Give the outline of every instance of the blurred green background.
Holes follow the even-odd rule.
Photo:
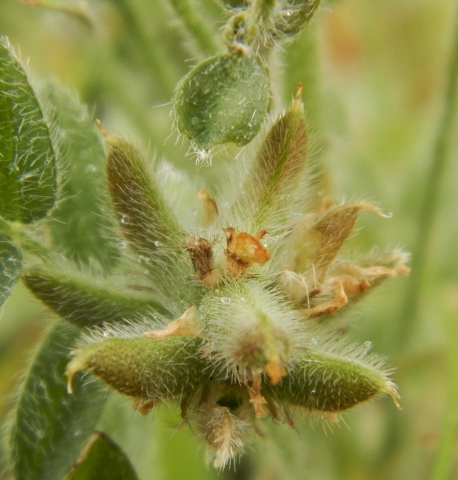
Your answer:
[[[295,43],[285,46],[274,62],[273,89],[283,93],[276,98],[276,109],[290,100],[298,81],[305,81],[305,105],[311,126],[313,158],[321,164],[321,183],[326,195],[338,198],[363,198],[378,201],[384,212],[394,213],[390,221],[370,214],[359,220],[362,228],[350,242],[349,250],[369,250],[373,247],[400,247],[413,253],[411,277],[392,280],[362,303],[352,318],[351,338],[358,342],[373,341],[373,351],[387,355],[400,391],[403,411],[397,411],[388,399],[377,400],[345,415],[339,425],[302,420],[295,429],[266,422],[269,438],[258,440],[249,459],[240,466],[236,475],[222,474],[218,478],[353,480],[386,479],[458,479],[458,443],[456,435],[458,420],[458,223],[456,209],[458,202],[458,122],[455,117],[445,138],[444,156],[437,153],[437,139],[443,130],[443,111],[457,112],[458,105],[445,98],[453,49],[453,35],[457,25],[457,4],[452,0],[386,0],[378,3],[361,0],[324,1],[319,14]],[[229,150],[213,160],[213,167],[197,167],[185,144],[172,129],[170,100],[176,83],[200,57],[198,46],[166,0],[31,1],[0,0],[0,34],[8,36],[36,77],[56,77],[61,83],[76,90],[95,118],[101,119],[104,127],[123,133],[148,149],[168,158],[178,168],[186,169],[207,185],[220,181],[238,165]],[[142,480],[212,479],[218,475],[205,466],[202,450],[187,427],[181,429],[177,410],[163,408],[144,418],[130,410],[126,398],[114,397],[105,410],[101,426],[129,454]],[[19,286],[0,315],[0,418],[6,418],[20,373],[40,335],[56,319]],[[219,41],[224,18],[218,5],[210,0],[195,1],[196,11]],[[5,453],[3,445],[0,451],[0,479]]]

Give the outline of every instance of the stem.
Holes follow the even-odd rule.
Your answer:
[[[115,0],[115,3],[125,22],[125,26],[137,44],[142,50],[144,54],[148,69],[154,76],[158,86],[162,91],[166,98],[170,97],[173,91],[176,82],[177,76],[170,66],[170,62],[165,59],[155,47],[158,43],[153,41],[146,32],[141,22],[132,7],[133,2],[129,0]]]
[[[39,242],[31,237],[27,231],[18,223],[10,223],[0,218],[0,233],[9,236],[23,251],[39,257],[45,259],[49,257],[49,250]]]
[[[413,250],[412,273],[408,282],[399,330],[397,337],[397,347],[404,348],[410,338],[413,327],[418,318],[420,300],[422,296],[421,287],[423,276],[427,267],[427,254],[429,249],[436,215],[438,211],[441,187],[446,169],[450,139],[457,105],[458,89],[458,30],[455,28],[452,46],[452,53],[448,76],[448,84],[445,91],[443,101],[443,110],[433,151],[433,157],[427,179],[424,196],[421,202],[420,215],[418,223],[417,242]]]
[[[456,341],[458,338],[458,328],[454,318],[449,317],[446,326],[448,342],[448,366],[449,374],[447,406],[443,420],[441,432],[441,437],[433,470],[430,480],[449,480],[455,459],[454,452],[456,438],[458,431],[458,411],[456,407],[458,404],[458,351],[456,348]]]
[[[35,7],[62,12],[71,16],[80,22],[91,30],[94,30],[94,23],[90,16],[88,12],[88,8],[86,4],[82,2],[75,6],[68,5],[58,4],[45,0],[22,0],[22,3],[28,6]]]
[[[314,136],[323,130],[323,123],[321,119],[323,111],[323,95],[321,85],[321,80],[320,63],[318,50],[317,31],[317,24],[313,23],[306,26],[296,40],[284,48],[286,56],[284,70],[284,100],[287,105],[297,89],[298,82],[303,83],[302,98],[306,109],[307,123],[312,127]]]
[[[149,139],[154,145],[158,146],[162,145],[163,140],[157,132],[157,129],[153,121],[145,110],[145,104],[134,89],[129,88],[125,81],[121,77],[116,62],[111,53],[95,48],[90,53],[91,57],[91,61],[95,69],[99,64],[104,66],[98,69],[98,84],[102,86],[104,91],[108,93],[111,99],[115,99],[117,105],[119,105],[145,139]]]
[[[193,5],[193,2],[189,0],[170,0],[170,2],[178,16],[179,16],[187,30],[192,37],[196,45],[204,56],[212,55],[218,50],[218,46],[214,39],[212,31],[207,27],[208,23],[203,16],[203,9]]]

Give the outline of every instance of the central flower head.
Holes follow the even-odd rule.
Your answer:
[[[407,273],[406,255],[399,251],[369,255],[353,262],[340,260],[339,253],[352,230],[359,213],[366,210],[381,212],[373,205],[363,201],[340,204],[318,201],[309,182],[310,172],[306,163],[307,137],[299,91],[288,110],[272,125],[252,163],[239,195],[231,206],[222,211],[215,196],[204,189],[197,193],[203,208],[203,226],[195,230],[181,225],[163,197],[160,188],[150,177],[138,152],[130,143],[111,135],[107,136],[108,153],[107,168],[111,195],[120,230],[141,262],[154,312],[135,326],[104,328],[76,352],[68,368],[69,381],[78,370],[89,371],[120,392],[133,398],[135,408],[144,414],[166,399],[176,400],[181,406],[183,417],[201,433],[214,457],[215,467],[222,467],[242,451],[252,433],[260,431],[259,418],[267,415],[294,424],[289,409],[295,407],[335,417],[338,413],[385,392],[396,398],[395,387],[381,367],[380,358],[366,354],[367,347],[348,348],[333,320],[336,313],[345,310],[389,277]],[[307,200],[316,208],[309,210]]]

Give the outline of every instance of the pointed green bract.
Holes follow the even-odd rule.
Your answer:
[[[19,278],[22,267],[22,254],[18,247],[13,242],[11,238],[5,235],[0,235],[0,307],[6,301]]]
[[[259,131],[265,118],[269,103],[269,80],[266,68],[258,59],[244,54],[224,54],[212,57],[198,64],[184,77],[176,88],[173,104],[175,121],[179,131],[189,137],[196,148],[206,150],[218,144],[231,142],[241,146],[250,142]]]
[[[116,443],[103,433],[99,432],[95,432],[86,446],[81,456],[65,480],[137,480],[138,478],[132,465],[126,455]]]
[[[96,326],[105,323],[129,323],[137,319],[147,318],[153,321],[162,315],[170,316],[170,312],[151,296],[128,288],[109,285],[106,279],[95,280],[76,271],[72,274],[42,265],[36,265],[26,271],[22,278],[25,284],[33,294],[58,314],[79,328]]]
[[[68,362],[70,351],[79,335],[78,330],[59,323],[48,333],[35,356],[27,373],[20,391],[13,416],[9,440],[12,473],[16,480],[62,480],[76,460],[91,434],[99,417],[106,397],[96,385],[85,384],[83,389],[81,378],[74,378],[73,385],[76,395],[70,395],[67,391],[65,368]]]
[[[110,192],[112,201],[122,233],[129,241],[134,250],[147,256],[153,261],[161,261],[175,252],[182,250],[183,241],[179,225],[171,210],[165,202],[157,186],[147,171],[142,157],[139,151],[129,142],[113,135],[107,135],[106,140],[108,152],[107,159],[107,173]]]
[[[109,207],[105,170],[105,153],[102,140],[93,120],[89,116],[85,108],[74,93],[54,82],[47,82],[43,92],[53,107],[53,126],[61,140],[60,147],[65,154],[63,167],[65,171],[65,179],[60,192],[61,199],[52,213],[51,231],[54,244],[69,258],[79,263],[87,264],[95,260],[106,268],[111,267],[118,256],[112,237],[113,221],[106,213]],[[78,215],[73,214],[77,211]]]
[[[23,68],[11,49],[6,38],[2,37],[0,41],[0,204],[0,215],[8,220],[30,223],[45,217],[54,205],[57,187],[56,160],[55,149],[50,134],[50,130],[39,102]]]
[[[156,181],[149,174],[140,152],[129,142],[108,133],[106,137],[107,149],[107,174],[112,203],[118,220],[121,233],[129,242],[131,247],[137,254],[138,267],[142,269],[142,273],[151,279],[156,291],[160,291],[165,298],[183,300],[187,303],[193,303],[193,286],[184,280],[192,274],[190,262],[184,248],[185,238],[180,226],[173,212],[164,199]]]
[[[307,147],[307,133],[302,104],[299,97],[300,91],[289,108],[272,126],[261,146],[249,176],[242,189],[242,193],[235,207],[239,214],[250,219],[251,226],[250,230],[255,231],[265,229],[270,233],[289,220],[288,213],[292,211],[292,206],[297,202],[294,196],[306,163]]]
[[[101,379],[120,393],[144,400],[160,401],[169,398],[181,398],[191,394],[205,383],[208,376],[204,371],[204,364],[198,353],[201,343],[201,339],[189,337],[172,336],[162,339],[151,339],[146,337],[112,338],[89,344],[76,352],[75,356],[66,369],[70,384],[74,374],[81,370],[90,372]]]

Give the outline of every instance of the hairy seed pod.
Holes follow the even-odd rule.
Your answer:
[[[205,382],[204,366],[198,355],[201,340],[196,338],[182,337],[173,336],[162,339],[150,339],[145,337],[111,338],[87,345],[76,352],[74,357],[67,367],[67,374],[69,381],[69,388],[71,392],[71,379],[77,371],[88,371],[102,380],[120,393],[139,399],[159,401],[168,398],[180,398],[191,394]]]
[[[276,386],[266,381],[262,391],[266,398],[282,403],[286,402],[291,405],[299,406],[311,411],[315,411],[335,413],[342,412],[368,400],[384,394],[389,394],[397,405],[397,394],[395,386],[380,367],[380,359],[376,357],[357,355],[352,359],[341,356],[331,351],[330,353],[306,350],[298,361],[293,364],[287,373]]]
[[[178,130],[183,134],[189,137],[196,148],[207,150],[218,144],[232,142],[240,146],[249,143],[259,131],[266,115],[269,102],[269,81],[266,68],[257,58],[253,58],[243,54],[234,53],[214,56],[198,64],[184,77],[177,87],[173,101],[174,115]]]

